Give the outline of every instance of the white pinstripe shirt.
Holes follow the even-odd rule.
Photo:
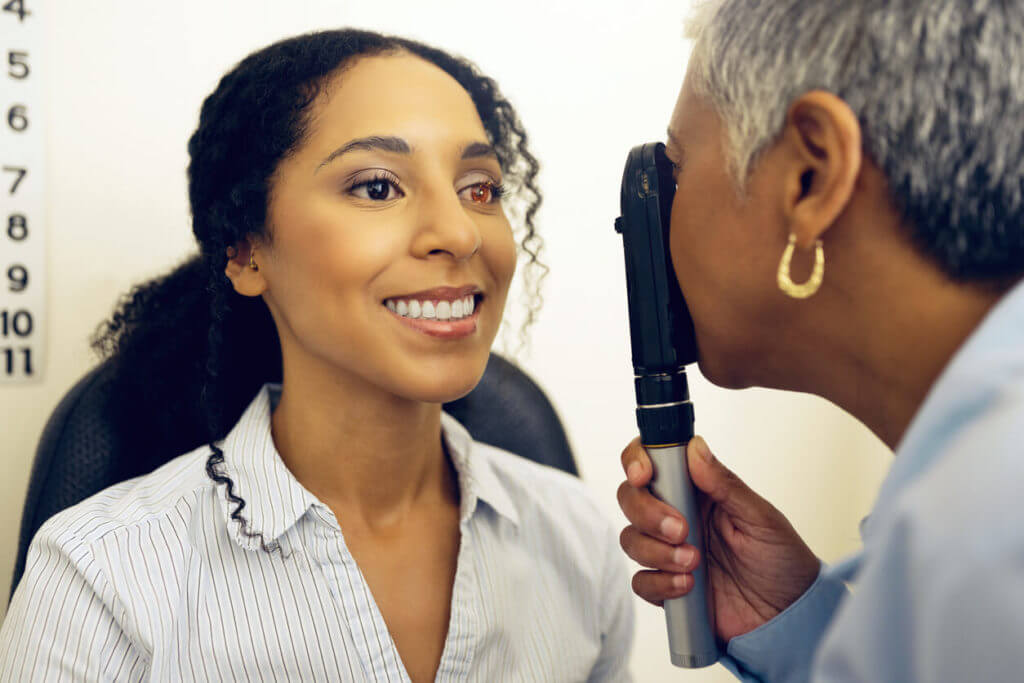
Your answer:
[[[251,528],[280,545],[280,551],[267,553],[229,520],[225,493],[205,475],[208,447],[183,455],[148,475],[112,487],[50,519],[38,532],[30,549],[25,572],[0,633],[0,681],[409,681],[388,630],[332,512],[294,478],[276,451],[270,435],[271,388],[265,386],[224,441],[225,467],[245,501]],[[634,622],[627,570],[612,530],[577,479],[475,441],[451,416],[443,415],[442,428],[461,488],[461,537],[448,631],[436,681],[625,681]]]

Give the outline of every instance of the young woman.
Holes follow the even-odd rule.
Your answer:
[[[15,680],[114,680],[547,681],[624,680],[632,631],[628,578],[611,529],[574,478],[476,442],[440,405],[470,392],[483,373],[516,263],[516,244],[501,198],[511,187],[525,204],[523,247],[535,264],[536,165],[511,104],[471,64],[415,42],[358,31],[330,31],[284,40],[245,58],[205,101],[190,147],[190,197],[200,255],[170,275],[138,289],[109,323],[101,343],[114,354],[129,413],[137,400],[160,406],[165,418],[152,431],[154,444],[202,420],[210,443],[138,479],[121,483],[54,517],[38,532],[0,637],[0,678]]]

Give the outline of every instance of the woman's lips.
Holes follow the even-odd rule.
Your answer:
[[[457,319],[440,320],[436,317],[422,317],[414,318],[402,315],[388,307],[389,314],[405,326],[429,336],[445,339],[457,339],[469,336],[476,331],[479,314],[479,308],[474,308],[470,314]],[[448,302],[439,302],[443,305]]]
[[[470,285],[459,287],[440,287],[415,293],[385,299],[383,303],[390,313],[406,326],[429,336],[447,339],[455,339],[473,334],[477,329],[478,307],[484,298],[478,287]]]
[[[433,337],[452,339],[468,336],[476,331],[479,301],[483,299],[482,295],[465,294],[461,291],[442,292],[432,291],[410,297],[385,300],[384,304],[390,313],[406,326]],[[427,298],[423,294],[447,294],[454,298]]]
[[[481,295],[481,288],[475,285],[464,285],[459,287],[444,286],[407,294],[391,297],[385,300],[427,300],[438,301],[442,300],[451,301],[469,296]]]

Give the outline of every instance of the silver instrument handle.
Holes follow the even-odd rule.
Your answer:
[[[710,603],[707,575],[707,560],[704,547],[703,528],[695,492],[689,474],[684,445],[663,447],[646,447],[654,465],[654,475],[651,485],[653,493],[683,514],[689,526],[687,542],[697,548],[702,559],[693,574],[696,583],[687,595],[664,602],[671,658],[673,664],[680,667],[695,668],[709,666],[718,660],[719,654],[714,635],[713,607]]]

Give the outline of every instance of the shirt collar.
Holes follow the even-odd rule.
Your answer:
[[[225,474],[233,481],[233,492],[247,503],[240,513],[248,521],[248,531],[258,536],[248,538],[237,521],[231,519],[230,514],[237,506],[222,495],[221,500],[231,535],[241,547],[253,550],[261,548],[260,537],[267,546],[271,546],[303,516],[308,509],[319,501],[298,482],[284,463],[273,442],[271,430],[271,416],[273,399],[280,394],[280,385],[267,384],[261,389],[223,443]]]
[[[925,400],[912,420],[897,449],[895,461],[883,483],[870,517],[862,525],[862,536],[866,539],[898,498],[900,493],[930,467],[935,458],[948,451],[949,440],[964,423],[985,410],[998,395],[997,390],[1008,382],[1007,370],[1013,368],[1024,373],[1024,347],[1021,342],[1024,330],[1024,282],[1016,286],[998,302],[953,356],[931,388]]]
[[[442,413],[441,418],[442,431],[449,454],[458,476],[461,496],[461,521],[467,521],[475,511],[478,500],[484,502],[498,513],[515,524],[519,525],[519,515],[510,495],[495,471],[488,454],[478,446],[469,433],[457,420],[446,413]]]
[[[271,547],[313,506],[324,505],[298,481],[284,463],[274,444],[271,431],[271,412],[280,394],[280,384],[266,384],[258,393],[223,442],[224,472],[233,482],[233,493],[246,502],[241,512],[248,524],[248,531],[256,536],[248,537],[238,522],[229,517],[237,506],[222,495],[221,503],[231,536],[243,548],[254,550],[261,548],[260,540]],[[482,501],[515,524],[519,524],[519,517],[512,499],[496,473],[486,453],[477,447],[468,431],[454,417],[441,413],[442,434],[458,477],[461,497],[460,519],[465,522],[475,513],[478,501]]]

